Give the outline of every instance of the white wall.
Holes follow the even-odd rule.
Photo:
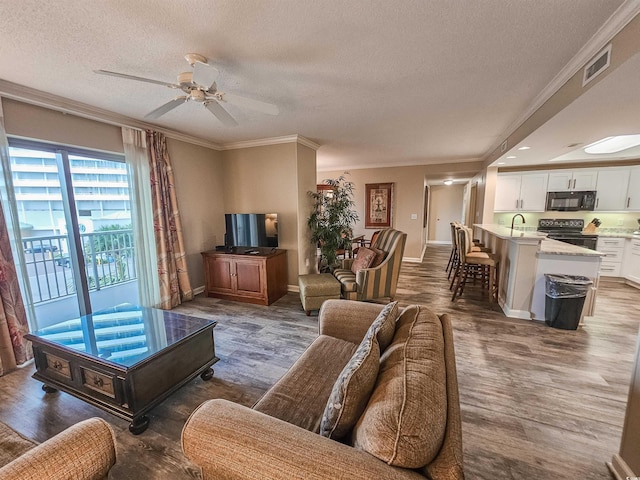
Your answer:
[[[429,224],[429,236],[428,241],[431,243],[451,243],[451,235],[450,222],[454,221],[463,222],[462,214],[464,191],[464,185],[436,186],[431,186],[431,190]]]

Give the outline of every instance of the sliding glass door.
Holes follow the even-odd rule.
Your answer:
[[[128,176],[124,159],[118,155],[96,152],[11,139],[9,152],[15,202],[20,222],[20,239],[23,258],[35,313],[35,329],[124,303],[138,304],[138,287],[135,263],[136,252],[132,227]]]

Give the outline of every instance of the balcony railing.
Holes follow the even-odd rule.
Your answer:
[[[73,260],[69,255],[68,240],[67,235],[53,235],[55,236],[23,237],[24,254],[34,305],[76,294],[76,286],[71,267]],[[135,264],[135,248],[132,229],[112,230],[81,234],[81,241],[83,248],[84,266],[90,291],[98,291],[104,288],[132,281],[138,279]]]

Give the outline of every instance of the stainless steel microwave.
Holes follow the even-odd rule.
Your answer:
[[[563,192],[547,192],[546,211],[594,211],[596,200],[596,191],[574,191],[572,192],[567,191]]]

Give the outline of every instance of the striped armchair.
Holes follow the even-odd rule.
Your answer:
[[[407,233],[392,229],[386,229],[381,231],[372,246],[387,252],[384,261],[376,267],[359,270],[357,274],[353,273],[350,268],[354,259],[344,259],[342,266],[334,271],[334,276],[340,281],[342,298],[350,300],[370,300],[380,298],[389,298],[393,300],[395,294],[406,241]]]

